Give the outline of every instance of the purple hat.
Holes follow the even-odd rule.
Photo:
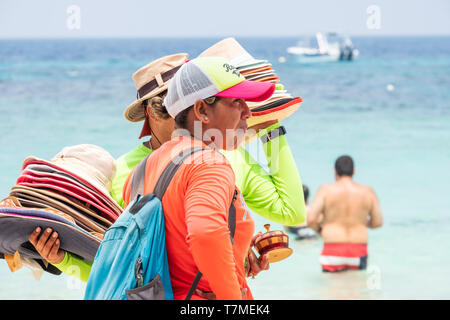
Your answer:
[[[60,241],[60,248],[78,256],[87,261],[92,262],[94,259],[98,248],[101,242],[101,239],[87,232],[65,217],[49,211],[40,209],[17,208],[9,207],[0,207],[0,253],[12,255],[17,251],[23,256],[34,259],[43,259],[29,242],[29,236],[38,226],[43,230],[49,227],[58,233]]]

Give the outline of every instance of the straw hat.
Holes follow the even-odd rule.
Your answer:
[[[135,83],[137,91],[137,100],[131,104],[125,109],[124,116],[128,121],[134,122],[138,122],[145,119],[145,114],[141,105],[143,101],[155,96],[168,89],[168,84],[170,80],[176,72],[185,62],[188,58],[188,54],[184,53],[179,53],[160,58],[148,64],[137,71],[133,74],[132,78]]]

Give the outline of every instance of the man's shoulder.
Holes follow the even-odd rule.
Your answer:
[[[368,194],[375,194],[374,189],[372,187],[365,185],[357,183],[355,183],[355,186],[363,192],[367,193]]]
[[[335,183],[331,183],[323,184],[319,187],[318,192],[320,191],[322,192],[327,191],[336,187],[336,183],[334,182]]]
[[[316,193],[315,198],[319,199],[323,199],[323,200],[328,196],[333,193],[333,189],[335,189],[332,182],[327,184],[322,184],[319,188]]]

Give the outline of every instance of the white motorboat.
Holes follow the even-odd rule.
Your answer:
[[[319,32],[315,34],[315,39],[307,38],[302,40],[295,46],[287,48],[287,52],[297,60],[297,61],[306,63],[315,62],[344,61],[349,61],[354,59],[359,55],[359,51],[355,49],[353,44],[349,37],[345,37],[334,33],[330,33],[324,34]]]

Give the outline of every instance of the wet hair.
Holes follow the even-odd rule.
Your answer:
[[[187,119],[189,112],[193,107],[193,105],[177,114],[174,120],[178,128],[186,129],[187,127]],[[207,104],[211,106],[215,104],[220,98],[218,97],[213,96],[203,99],[203,101]],[[167,111],[166,107],[162,104],[162,111],[168,116],[170,116]]]
[[[303,191],[305,204],[308,200],[309,196],[309,188],[305,185],[303,185]]]
[[[336,159],[335,166],[336,172],[338,176],[347,176],[351,177],[353,175],[354,165],[353,160],[350,156],[346,155],[343,155]]]

